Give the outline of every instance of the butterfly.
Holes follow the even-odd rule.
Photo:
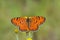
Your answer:
[[[31,17],[22,17],[12,18],[11,21],[13,24],[19,27],[19,30],[24,31],[34,31],[38,30],[39,25],[40,25],[45,22],[45,17],[39,16],[33,16]]]

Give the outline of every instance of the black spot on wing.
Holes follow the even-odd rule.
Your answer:
[[[40,16],[36,16],[39,18],[40,20]]]
[[[22,21],[24,20],[20,21],[20,25],[21,24],[25,23]]]
[[[20,18],[21,17],[17,17],[16,20],[19,20]]]
[[[17,16],[16,20],[20,19],[18,18]]]

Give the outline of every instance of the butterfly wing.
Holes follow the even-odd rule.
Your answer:
[[[42,24],[45,20],[45,18],[41,16],[36,16],[28,18],[30,19],[30,25],[29,29],[33,31],[35,31],[39,28],[37,27]]]
[[[19,26],[19,28],[21,31],[25,31],[29,30],[28,27],[26,20],[26,18],[22,17],[16,17],[18,18],[13,18],[12,17],[11,22],[17,26]]]

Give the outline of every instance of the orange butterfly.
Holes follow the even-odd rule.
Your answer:
[[[31,17],[21,17],[13,18],[12,17],[11,22],[17,26],[19,26],[19,29],[22,31],[35,31],[39,28],[37,27],[42,24],[45,20],[45,18],[41,16],[35,16]]]

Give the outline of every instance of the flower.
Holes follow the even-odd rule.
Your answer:
[[[27,40],[32,40],[32,38],[27,38]]]
[[[17,33],[18,33],[18,29],[15,29],[14,32]]]

